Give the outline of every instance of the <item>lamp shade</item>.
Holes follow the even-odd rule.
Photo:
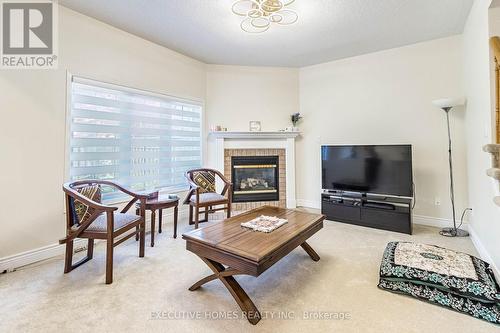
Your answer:
[[[433,101],[432,104],[437,107],[441,109],[450,108],[463,105],[465,104],[465,99],[463,98],[444,98],[442,99],[438,99]]]

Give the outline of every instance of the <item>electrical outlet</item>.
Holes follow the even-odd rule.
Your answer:
[[[440,198],[435,198],[435,204],[436,206],[440,206],[441,205],[441,201]]]

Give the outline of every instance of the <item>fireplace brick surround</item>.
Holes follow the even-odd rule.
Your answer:
[[[265,205],[275,206],[285,208],[287,207],[286,200],[286,168],[285,149],[224,149],[224,176],[232,181],[231,164],[231,158],[234,156],[278,156],[279,160],[279,201],[263,201],[255,202],[233,203],[233,209],[239,211],[253,209]]]
[[[291,209],[296,208],[295,167],[295,140],[300,136],[300,132],[229,132],[222,131],[218,132],[210,132],[209,137],[215,140],[215,149],[213,152],[214,167],[222,172],[226,177],[231,178],[231,156],[250,156],[258,154],[262,154],[262,156],[278,156],[279,172],[279,201],[250,202],[240,203],[233,203],[233,209],[238,210],[252,209],[266,204]],[[218,183],[216,188],[222,188],[223,184]]]

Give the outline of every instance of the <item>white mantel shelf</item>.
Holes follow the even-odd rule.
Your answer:
[[[287,132],[283,131],[267,132],[240,132],[216,131],[208,134],[215,139],[216,143],[215,156],[216,168],[224,173],[225,149],[285,149],[286,171],[286,198],[287,208],[296,208],[295,167],[295,143],[296,139],[300,134],[300,132]],[[218,181],[217,188],[221,188],[222,184]]]
[[[215,131],[208,134],[216,138],[233,139],[282,139],[295,138],[300,136],[300,132],[288,132],[284,131],[264,132],[252,132],[230,131]]]

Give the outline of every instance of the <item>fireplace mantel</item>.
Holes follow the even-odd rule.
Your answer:
[[[232,139],[280,139],[295,138],[299,136],[301,132],[287,132],[283,131],[269,132],[238,132],[218,131],[216,132],[210,132],[210,136],[217,138]]]
[[[221,131],[219,132],[211,132],[209,135],[215,139],[216,143],[215,159],[216,163],[216,168],[224,172],[225,149],[285,149],[286,171],[286,202],[287,208],[296,208],[295,175],[295,141],[301,132],[285,132],[281,131],[273,132],[231,132]]]

